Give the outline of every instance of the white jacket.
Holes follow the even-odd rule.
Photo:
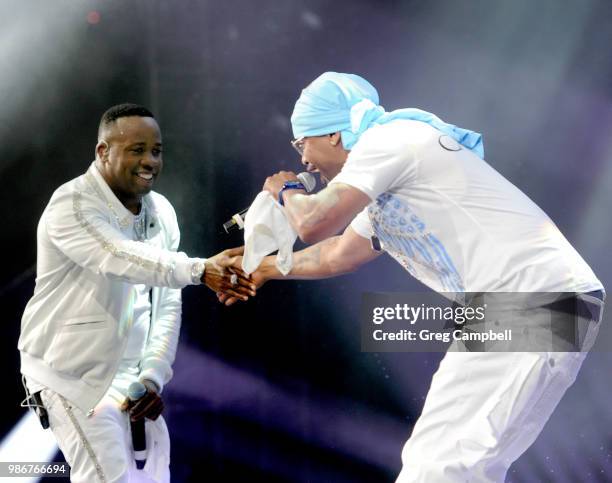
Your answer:
[[[153,191],[142,199],[148,213],[146,242],[133,241],[128,235],[132,231],[133,215],[116,198],[93,163],[85,174],[63,185],[55,191],[39,222],[37,234],[37,274],[35,290],[23,313],[19,343],[22,373],[67,398],[85,412],[91,412],[111,384],[125,348],[133,316],[134,283],[152,286],[151,324],[144,357],[141,362],[141,377],[153,380],[160,388],[171,379],[181,320],[181,288],[192,283],[191,267],[202,259],[189,258],[183,253],[177,253],[180,235],[175,213],[168,199]]]

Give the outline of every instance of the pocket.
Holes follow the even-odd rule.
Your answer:
[[[96,314],[98,315],[81,316],[67,319],[63,322],[61,326],[60,331],[67,330],[79,330],[81,329],[86,330],[107,327],[108,325],[108,319],[106,314]]]
[[[120,347],[116,332],[105,314],[77,317],[65,320],[59,328],[46,352],[46,359],[51,367],[60,372],[73,376],[86,379],[90,384],[91,379],[97,380],[104,377],[107,370],[114,362],[114,352]]]

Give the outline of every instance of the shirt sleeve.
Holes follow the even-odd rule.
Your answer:
[[[385,130],[385,126],[377,126],[364,133],[353,149],[348,155],[347,159],[340,173],[330,183],[343,183],[357,188],[374,200],[381,194],[400,185],[408,185],[416,176],[417,161],[411,143],[397,135],[397,130]]]
[[[159,304],[155,319],[152,320],[144,355],[140,363],[140,379],[148,379],[157,384],[160,394],[165,384],[170,381],[173,375],[172,365],[175,359],[178,343],[181,324],[181,290],[163,287],[159,289]]]
[[[162,287],[180,288],[194,283],[191,277],[191,267],[198,259],[191,259],[184,253],[160,248],[141,242],[131,240],[110,223],[108,214],[102,202],[94,195],[86,191],[66,191],[55,193],[46,211],[45,218],[45,226],[49,240],[60,251],[75,263],[105,277],[118,279],[131,283]]]
[[[350,225],[353,230],[359,235],[364,238],[369,239],[373,236],[373,230],[371,224],[368,213],[368,207],[366,207],[353,219]]]

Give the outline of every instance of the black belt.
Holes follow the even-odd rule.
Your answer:
[[[572,314],[585,319],[589,319],[598,322],[600,321],[605,297],[605,293],[601,290],[599,290],[581,294],[577,294],[572,297],[555,302],[550,307],[561,312]],[[598,299],[601,303],[592,302],[584,299],[580,295],[586,295]]]

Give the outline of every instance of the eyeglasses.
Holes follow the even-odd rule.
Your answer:
[[[301,155],[299,156],[303,156],[304,152],[304,147],[305,137],[303,136],[301,137],[291,141],[291,144],[294,149]]]

